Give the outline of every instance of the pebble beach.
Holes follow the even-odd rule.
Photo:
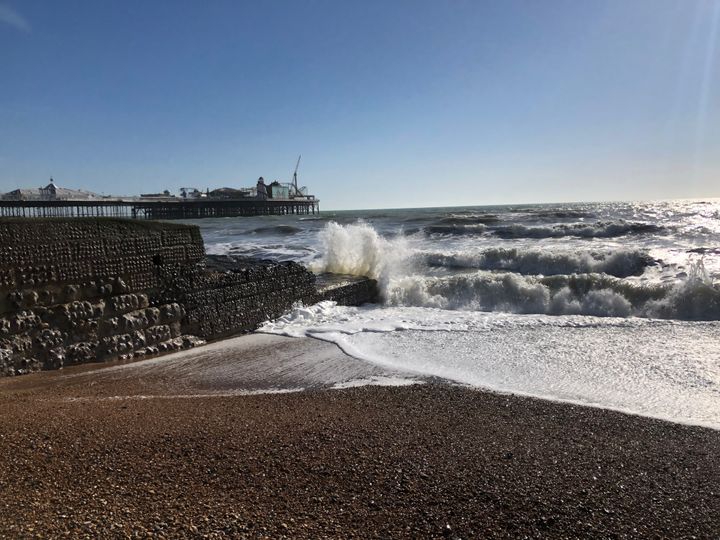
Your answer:
[[[332,345],[312,340],[253,335],[158,359],[110,366],[85,366],[0,381],[0,537],[8,538],[57,537],[88,538],[547,538],[591,537],[616,538],[715,538],[720,530],[720,432],[600,409],[494,393],[430,381],[410,386],[360,386],[334,390],[339,382],[356,379],[392,380],[392,372],[382,379],[376,368],[348,358]],[[222,364],[224,385],[214,384]]]

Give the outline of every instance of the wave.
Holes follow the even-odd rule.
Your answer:
[[[635,234],[661,234],[667,232],[664,227],[652,224],[639,222],[629,222],[622,220],[611,222],[597,222],[593,224],[578,223],[574,224],[560,224],[549,227],[541,226],[526,226],[517,224],[499,227],[492,230],[492,234],[504,239],[525,238],[557,238],[569,236],[587,238],[609,238]]]
[[[553,210],[549,211],[535,211],[530,213],[539,218],[550,219],[575,219],[593,217],[596,215],[592,213],[584,211],[570,210]]]
[[[695,253],[703,255],[709,254],[714,255],[720,255],[720,248],[702,247],[695,248],[689,249],[688,248],[687,253]]]
[[[260,227],[250,230],[251,233],[262,234],[271,234],[290,235],[295,234],[302,231],[304,229],[289,225],[276,225],[272,226],[268,226]]]
[[[436,220],[437,218],[433,216],[412,216],[406,217],[400,220],[401,222],[406,223],[423,223],[432,222]]]
[[[645,268],[657,262],[645,252],[638,250],[624,250],[605,253],[583,252],[556,252],[507,248],[491,248],[475,254],[459,253],[454,254],[434,253],[424,254],[423,259],[428,266],[458,269],[477,269],[510,271],[526,275],[547,275],[589,273],[603,273],[618,277],[627,277],[642,274]]]
[[[404,237],[398,236],[391,240],[381,237],[373,227],[366,223],[362,222],[346,225],[341,225],[335,222],[329,222],[320,232],[320,240],[323,256],[319,259],[314,261],[309,265],[311,270],[315,272],[326,272],[370,277],[376,279],[389,274],[388,269],[399,262],[398,257],[402,258],[404,250]]]
[[[491,214],[483,214],[479,215],[453,215],[436,220],[436,225],[462,225],[485,224],[497,223],[503,221],[497,215]]]
[[[448,277],[405,276],[392,280],[383,292],[386,303],[396,306],[413,306],[460,310],[493,311],[528,314],[571,315],[587,315],[607,317],[641,317],[692,320],[720,320],[720,289],[711,283],[692,277],[675,285],[655,284],[639,284],[602,274],[563,275],[542,278],[523,276],[512,273],[481,272]]]
[[[701,259],[691,265],[687,278],[672,284],[660,283],[641,283],[621,278],[638,272],[653,261],[641,251],[624,251],[606,254],[560,254],[495,249],[483,252],[478,259],[461,262],[506,266],[503,272],[480,270],[474,272],[442,277],[423,275],[417,266],[418,256],[428,258],[427,254],[418,254],[410,249],[403,236],[390,239],[382,238],[370,225],[363,223],[345,226],[330,222],[321,233],[323,256],[310,264],[312,270],[367,276],[378,280],[381,296],[387,305],[429,307],[449,309],[561,315],[566,314],[624,317],[632,316],[671,319],[700,320],[720,320],[720,286],[713,283],[705,270]],[[520,270],[535,270],[538,275],[521,275]],[[439,262],[454,262],[441,254]],[[576,268],[584,272],[568,274]]]
[[[662,234],[668,231],[664,227],[652,224],[637,222],[627,222],[623,220],[612,222],[598,222],[591,224],[582,223],[566,224],[558,224],[550,226],[530,226],[519,224],[492,226],[490,220],[485,223],[477,221],[470,222],[453,218],[444,223],[442,221],[423,227],[426,234],[448,235],[452,236],[465,235],[477,235],[490,234],[505,239],[514,239],[527,238],[536,239],[569,237],[592,238],[611,238],[629,235],[652,234]]]
[[[428,234],[453,235],[474,235],[483,234],[488,228],[483,224],[477,223],[475,224],[453,224],[431,225],[426,226],[423,230]]]

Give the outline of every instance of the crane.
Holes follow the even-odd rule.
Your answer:
[[[300,193],[298,189],[297,180],[297,173],[299,166],[301,155],[299,155],[293,175],[293,178],[292,183],[294,187],[295,192],[294,194],[295,196],[300,195]]]

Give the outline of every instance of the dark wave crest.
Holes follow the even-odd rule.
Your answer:
[[[423,260],[428,266],[456,269],[477,269],[510,271],[525,275],[548,275],[590,273],[602,273],[618,277],[627,277],[642,274],[646,267],[656,264],[656,261],[645,252],[638,250],[623,250],[605,253],[566,251],[557,252],[508,248],[490,248],[479,253],[471,254],[460,253],[456,254],[448,254],[440,252],[423,254]]]
[[[292,235],[302,231],[304,229],[290,225],[276,225],[272,226],[258,227],[250,232],[260,234],[269,234],[288,235]]]
[[[480,215],[457,216],[459,215],[445,217],[440,219],[435,222],[436,225],[464,225],[487,224],[499,223],[503,220],[495,214],[482,214]]]
[[[665,228],[659,225],[637,222],[627,222],[622,220],[613,222],[598,222],[591,224],[580,223],[549,226],[528,226],[516,224],[498,227],[492,230],[492,234],[504,239],[527,238],[553,238],[570,237],[593,238],[610,238],[628,235],[651,234],[663,234],[667,232]]]
[[[453,235],[477,235],[485,233],[487,227],[482,224],[478,223],[473,225],[461,224],[429,225],[424,228],[424,231],[428,234]]]

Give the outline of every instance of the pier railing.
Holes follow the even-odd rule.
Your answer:
[[[306,199],[269,199],[265,200],[245,199],[166,199],[162,200],[130,199],[60,200],[0,200],[0,217],[24,217],[28,218],[57,217],[122,217],[142,219],[193,219],[219,217],[314,214],[319,212],[319,200],[311,197]]]

